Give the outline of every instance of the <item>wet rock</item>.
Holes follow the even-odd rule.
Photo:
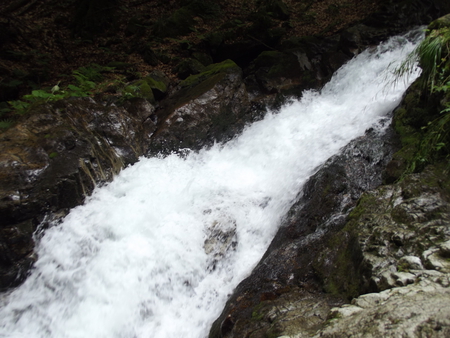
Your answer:
[[[214,143],[227,140],[241,131],[245,124],[262,112],[251,109],[246,88],[242,81],[242,71],[232,60],[208,66],[204,72],[187,78],[173,95],[168,97],[169,80],[161,73],[153,72],[147,77],[125,87],[125,97],[132,97],[119,106],[95,101],[91,99],[69,99],[38,107],[30,116],[0,136],[0,255],[5,258],[0,261],[0,288],[16,285],[22,281],[35,258],[33,254],[34,242],[32,236],[37,227],[45,227],[58,222],[71,208],[81,204],[97,185],[108,182],[125,166],[136,162],[139,156],[173,152],[183,148],[195,150]],[[236,241],[231,234],[223,252],[212,253],[212,266]],[[158,108],[154,103],[156,99],[160,99]]]
[[[174,70],[177,74],[179,78],[184,80],[185,79],[191,75],[195,75],[200,73],[205,70],[205,66],[197,60],[195,59],[187,58],[182,61],[176,66]]]
[[[180,83],[180,90],[162,104],[163,106],[157,113],[157,129],[151,137],[151,144],[148,154],[152,155],[160,153],[166,153],[176,150],[186,148],[197,150],[205,146],[211,145],[215,142],[222,142],[230,139],[241,131],[245,124],[252,120],[254,116],[251,111],[248,94],[245,86],[242,81],[242,71],[231,59],[221,63],[209,65],[204,72],[190,76]]]
[[[313,87],[315,78],[312,65],[306,54],[301,51],[297,51],[290,53],[286,53],[275,51],[267,51],[260,54],[251,65],[249,71],[259,87],[267,94],[279,93],[290,89],[295,88],[300,92],[302,88]],[[249,82],[251,78],[246,80]]]
[[[206,233],[206,238],[204,243],[204,247],[205,253],[211,257],[211,261],[208,265],[208,270],[214,270],[217,262],[224,258],[229,252],[235,249],[238,243],[236,232],[236,224],[234,220],[226,219],[221,220],[215,220],[212,224],[207,226]]]
[[[150,72],[149,76],[145,77],[144,79],[147,83],[151,89],[156,100],[160,100],[164,98],[168,92],[170,81],[170,79],[162,72],[157,70]]]
[[[156,128],[149,117],[155,110],[146,100],[136,100],[129,111],[122,107],[105,106],[90,99],[70,99],[39,107],[28,119],[0,135],[0,256],[5,257],[0,263],[2,288],[19,283],[23,280],[33,259],[33,233],[38,225],[45,226],[46,222],[42,223],[46,218],[55,220],[65,215],[69,209],[82,203],[85,197],[90,194],[96,185],[107,182],[126,165],[137,161],[138,157],[147,149],[143,139]]]
[[[352,142],[344,149],[342,154],[331,159],[308,181],[297,203],[292,207],[283,224],[266,253],[251,275],[237,287],[222,314],[212,327],[209,337],[240,337],[253,334],[257,337],[266,335],[272,332],[278,336],[291,335],[283,331],[289,321],[284,320],[284,315],[274,318],[267,316],[262,304],[267,300],[279,300],[282,295],[286,294],[284,303],[279,308],[289,308],[292,304],[288,301],[291,290],[301,289],[299,303],[303,301],[300,297],[315,297],[324,301],[320,304],[343,303],[348,295],[357,295],[360,290],[359,277],[361,272],[357,262],[361,263],[363,258],[356,235],[336,237],[336,232],[346,225],[346,216],[364,191],[381,183],[381,172],[395,148],[391,132],[388,128],[382,133],[372,130],[362,137]],[[311,316],[315,323],[298,315],[297,320],[305,322],[299,327],[299,332],[308,332],[320,322],[327,319],[323,316]],[[254,320],[253,312],[261,307],[259,320]],[[316,313],[327,312],[317,304]],[[280,326],[272,327],[272,322],[280,322]],[[295,326],[291,321],[290,332]],[[328,294],[324,293],[324,289],[329,290]],[[338,245],[342,250],[336,249]]]
[[[242,71],[232,60],[208,66],[204,72],[187,78],[173,95],[168,97],[169,80],[161,73],[153,72],[147,77],[129,85],[124,91],[132,97],[119,106],[95,101],[91,99],[70,99],[39,107],[27,118],[0,136],[0,255],[5,258],[0,261],[0,288],[16,285],[23,280],[35,258],[33,252],[34,242],[32,236],[37,227],[44,227],[58,222],[71,208],[81,204],[97,185],[108,182],[125,166],[136,162],[140,156],[167,153],[185,148],[196,150],[213,143],[227,140],[241,131],[245,124],[262,112],[251,109],[246,88],[242,81]],[[233,245],[235,239],[231,234],[222,238],[225,244],[221,252],[211,252],[212,259],[211,268]],[[154,103],[156,99],[161,99],[159,108]]]
[[[251,277],[242,283],[237,290],[238,298],[232,298],[227,308],[229,317],[235,325],[221,332],[222,337],[239,337],[243,331],[239,323],[245,322],[246,332],[257,332],[261,337],[275,331],[277,336],[302,337],[395,337],[403,335],[414,337],[426,334],[431,337],[446,337],[450,331],[449,312],[443,309],[450,296],[449,254],[450,186],[443,167],[428,167],[424,172],[407,176],[403,181],[393,185],[382,186],[364,193],[343,227],[335,232],[332,228],[316,227],[316,233],[305,236],[301,241],[291,239],[289,244],[281,244],[273,253],[286,256],[286,251],[297,251],[297,258],[289,263],[301,267],[301,272],[285,266],[291,274],[288,279],[283,280],[283,271],[273,265],[268,268],[277,269],[277,279],[268,279],[258,275],[258,267]],[[313,320],[302,314],[302,319],[309,324],[302,324],[293,319],[293,306],[297,301],[289,301],[291,293],[295,296],[297,287],[304,291],[313,292],[317,300],[317,313],[327,312],[325,320],[322,315]],[[272,302],[277,302],[278,307],[285,310],[270,317],[262,295],[267,294],[269,280],[272,285]],[[347,302],[341,295],[357,295],[351,303],[330,309],[329,304],[321,301],[335,295],[335,301]],[[400,205],[406,205],[410,215],[406,219],[396,214]],[[252,309],[258,309],[258,320],[248,320],[245,314]],[[268,252],[263,260],[263,264],[272,264],[273,254]],[[308,250],[318,249],[317,254],[308,257]],[[299,255],[304,255],[312,262],[300,261]],[[220,336],[212,330],[211,337]],[[308,241],[315,241],[313,246],[308,246]],[[259,298],[259,304],[252,303]],[[278,321],[284,324],[274,326]],[[241,309],[245,305],[251,309]],[[312,266],[309,274],[305,273]],[[311,333],[311,326],[316,331]]]

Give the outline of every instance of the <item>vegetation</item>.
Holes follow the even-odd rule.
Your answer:
[[[76,80],[76,84],[68,84],[65,88],[61,88],[58,83],[49,90],[43,89],[34,90],[29,94],[23,96],[21,100],[8,101],[9,106],[17,113],[22,114],[27,113],[31,108],[37,105],[70,97],[84,97],[92,95],[94,90],[99,86],[98,82],[103,80],[102,72],[111,71],[115,68],[109,67],[102,67],[96,64],[92,64],[92,65],[80,68],[72,72],[72,77]]]
[[[417,61],[422,69],[422,73],[418,81],[421,90],[429,93],[429,97],[439,98],[439,113],[436,117],[433,111],[417,108],[410,104],[410,109],[416,110],[421,114],[426,114],[432,119],[424,125],[418,126],[422,130],[414,136],[404,134],[405,126],[398,127],[402,134],[404,143],[411,143],[411,139],[415,140],[419,139],[416,151],[409,160],[408,167],[406,173],[414,172],[420,170],[427,164],[443,160],[449,162],[450,158],[450,26],[429,31],[426,37],[416,49],[409,55],[407,59],[396,71],[396,75],[400,76],[411,73],[415,69]],[[436,105],[430,105],[430,109],[434,109]],[[421,121],[425,121],[427,117],[421,117]],[[404,112],[403,116],[411,113],[409,112]],[[408,105],[408,96],[405,100]]]
[[[94,77],[89,73],[101,69],[114,63],[116,71],[109,74],[109,78],[117,81],[107,93],[144,97],[150,94],[145,83],[134,83],[143,80],[153,89],[147,78],[149,74],[157,70],[164,73],[174,86],[191,75],[201,72],[210,64],[229,58],[242,67],[237,58],[248,65],[259,53],[261,48],[249,54],[245,48],[259,43],[266,50],[276,50],[280,37],[304,36],[332,34],[354,22],[360,21],[376,10],[378,4],[370,0],[345,0],[336,5],[336,0],[313,1],[309,0],[235,0],[227,2],[198,0],[174,1],[159,0],[149,1],[131,0],[127,1],[85,0],[50,0],[34,1],[9,0],[0,2],[0,119],[5,127],[16,120],[15,109],[22,114],[35,104],[48,102],[71,96],[82,96],[100,92],[102,80]],[[181,68],[187,59],[198,64],[185,72]],[[231,55],[224,56],[224,46],[232,46],[226,49]],[[159,100],[162,96],[155,92],[155,100]],[[132,86],[124,90],[124,82]],[[52,90],[58,82],[59,91]],[[95,88],[86,81],[95,82]],[[158,91],[165,93],[167,88]]]

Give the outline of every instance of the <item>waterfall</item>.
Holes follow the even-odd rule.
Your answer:
[[[264,119],[247,127],[241,135],[224,145],[219,144],[197,153],[186,150],[182,156],[174,154],[163,158],[141,158],[138,163],[123,170],[110,184],[96,189],[84,205],[74,208],[61,224],[52,226],[38,242],[36,250],[39,257],[30,276],[22,286],[0,296],[0,337],[79,338],[141,338],[206,337],[213,321],[220,313],[233,288],[248,275],[264,253],[303,184],[318,167],[354,138],[360,136],[369,128],[381,128],[413,78],[394,82],[391,72],[393,67],[411,51],[419,34],[393,38],[376,48],[365,51],[342,67],[321,91],[306,91],[300,100],[268,114]]]

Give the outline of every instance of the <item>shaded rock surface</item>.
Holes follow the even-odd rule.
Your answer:
[[[450,265],[448,261],[450,245],[450,183],[444,167],[429,167],[421,174],[412,174],[400,183],[391,185],[384,185],[363,194],[356,207],[352,211],[347,222],[336,221],[342,213],[342,202],[331,218],[325,219],[310,233],[295,240],[295,232],[291,239],[277,246],[277,238],[266,255],[249,278],[241,283],[211,332],[211,337],[366,337],[448,337],[450,327],[448,302],[450,298]],[[301,218],[303,224],[311,223],[312,214],[301,199],[294,208],[295,215],[288,218],[280,232],[285,233]],[[356,297],[348,304],[349,297]],[[321,189],[314,192],[320,195]]]
[[[362,261],[362,253],[357,247],[358,242],[356,238],[341,236],[336,242],[345,247],[356,248],[349,252],[332,251],[327,259],[332,270],[336,267],[336,260],[340,260],[343,265],[338,282],[330,285],[328,294],[323,292],[328,285],[325,281],[328,272],[325,267],[321,270],[317,269],[317,255],[327,250],[329,243],[337,238],[336,234],[345,226],[347,213],[355,207],[358,199],[364,191],[378,186],[382,181],[382,170],[389,160],[397,145],[396,138],[391,128],[386,126],[378,130],[371,130],[345,147],[342,154],[333,157],[307,182],[301,195],[290,211],[265,255],[249,277],[239,284],[222,314],[213,326],[209,337],[242,337],[247,335],[259,337],[274,329],[272,325],[273,320],[264,320],[266,314],[260,313],[262,320],[255,320],[253,313],[257,307],[263,307],[266,301],[278,301],[284,294],[287,302],[279,306],[292,307],[288,300],[292,292],[303,294],[305,298],[318,297],[326,308],[333,304],[344,303],[348,297],[359,294],[359,269],[352,266],[354,261]],[[302,298],[297,297],[299,304],[303,302]],[[316,317],[312,311],[310,318]],[[325,320],[327,316],[320,316]],[[277,334],[281,332],[278,328]]]

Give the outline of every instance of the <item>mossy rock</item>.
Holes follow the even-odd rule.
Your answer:
[[[163,72],[156,70],[155,70],[148,76],[144,78],[144,79],[151,89],[155,98],[155,99],[159,100],[163,98],[167,93],[170,80]]]
[[[267,77],[272,78],[285,77],[289,78],[298,76],[298,61],[296,56],[292,54],[284,53],[276,51],[265,51],[258,56],[254,62],[255,67],[259,68],[263,67],[268,68]]]
[[[160,61],[160,57],[153,51],[150,44],[144,44],[138,48],[137,47],[137,51],[141,54],[143,58],[146,63],[152,66],[156,66],[158,65]]]
[[[447,101],[447,95],[442,92],[436,91],[432,93],[422,87],[423,77],[420,77],[408,90],[400,106],[394,112],[393,125],[395,130],[399,135],[403,148],[395,154],[394,160],[399,168],[405,168],[404,172],[399,178],[403,177],[405,173],[420,172],[428,165],[435,162],[448,155],[448,148],[445,146],[438,149],[430,140],[436,134],[433,130],[433,123],[441,116],[440,112],[444,109]],[[391,179],[399,174],[393,171],[387,176],[392,175]],[[449,142],[443,138],[441,142],[445,145]]]
[[[134,98],[136,97],[145,99],[153,103],[155,102],[155,98],[152,89],[147,81],[143,79],[144,80],[139,80],[129,85],[124,88],[122,94],[126,97]]]
[[[283,95],[297,95],[303,88],[310,88],[314,86],[316,81],[316,77],[312,70],[312,66],[306,54],[299,51],[294,54],[294,52],[264,51],[254,60],[249,68],[249,75],[254,77],[257,84],[264,92],[273,93],[283,93]]]
[[[185,59],[178,64],[174,69],[180,79],[185,79],[191,75],[199,74],[205,70],[205,66],[200,62],[196,59],[188,58],[189,59]]]
[[[222,73],[223,74],[237,70],[241,71],[240,67],[236,65],[236,63],[231,60],[226,60],[219,63],[212,64],[206,67],[203,72],[195,75],[191,75],[179,84],[182,88],[194,86],[215,76]]]
[[[206,35],[204,39],[204,41],[210,48],[214,49],[220,47],[224,40],[225,39],[224,34],[222,31],[214,31],[216,32],[211,32]]]
[[[428,29],[432,30],[450,27],[450,13],[446,15],[430,23],[430,24],[428,27]]]
[[[322,280],[323,286],[325,292],[334,296],[338,296],[350,299],[359,295],[361,290],[361,281],[359,268],[362,261],[362,253],[356,232],[351,229],[347,230],[343,230],[337,234],[330,236],[325,246],[325,250],[314,260],[313,264],[315,271]]]
[[[127,70],[133,67],[133,64],[125,62],[114,61],[107,63],[107,67],[112,67],[118,70]]]
[[[254,38],[258,39],[265,40],[269,34],[269,30],[275,26],[275,22],[267,13],[261,12],[257,12],[251,14],[248,19],[252,24],[248,29],[246,33]]]

